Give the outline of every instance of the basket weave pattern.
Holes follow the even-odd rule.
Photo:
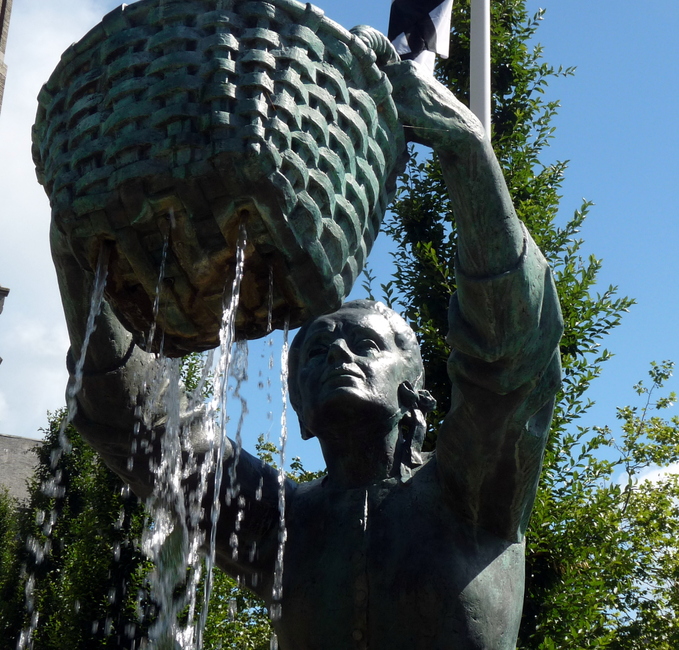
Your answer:
[[[405,145],[387,79],[374,64],[375,55],[358,39],[330,21],[317,9],[289,0],[244,3],[238,0],[146,0],[115,10],[66,53],[40,95],[34,135],[34,155],[39,177],[51,199],[54,222],[68,235],[74,252],[84,266],[93,267],[103,240],[114,242],[113,270],[106,293],[128,326],[139,333],[149,328],[164,239],[170,237],[158,321],[166,336],[166,351],[175,355],[217,344],[224,289],[233,267],[237,223],[245,220],[248,233],[243,299],[237,322],[239,335],[253,337],[264,334],[273,272],[274,327],[289,317],[293,327],[312,315],[338,307],[362,269],[393,193],[393,177]]]

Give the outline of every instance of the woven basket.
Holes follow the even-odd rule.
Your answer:
[[[33,153],[39,178],[50,198],[55,225],[67,235],[74,253],[84,268],[93,269],[104,241],[112,248],[106,294],[122,321],[142,341],[152,325],[154,299],[160,286],[158,323],[166,355],[180,355],[217,346],[225,290],[233,278],[239,224],[247,229],[246,262],[236,326],[239,337],[256,338],[266,333],[270,307],[273,327],[297,326],[310,317],[338,308],[362,269],[390,200],[405,146],[389,82],[375,64],[375,54],[363,41],[329,20],[318,9],[289,0],[259,2],[232,0],[144,0],[111,12],[79,42],[69,48],[39,96],[39,107],[33,133]],[[168,244],[162,282],[159,277],[165,240]]]

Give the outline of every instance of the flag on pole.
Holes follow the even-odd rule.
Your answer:
[[[436,53],[447,59],[449,52],[449,43],[453,0],[392,0],[388,36],[402,59],[411,59],[424,66],[433,74]]]

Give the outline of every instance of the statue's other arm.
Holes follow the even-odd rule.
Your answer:
[[[74,424],[84,439],[100,453],[106,464],[124,480],[140,498],[147,498],[152,493],[154,476],[151,466],[160,458],[160,442],[167,424],[167,413],[160,411],[141,419],[139,407],[147,397],[147,382],[158,364],[155,355],[146,353],[136,346],[105,300],[90,340],[84,365],[83,386],[77,397],[77,409]],[[270,586],[277,544],[278,508],[278,476],[274,469],[242,450],[236,468],[236,476],[244,502],[234,499],[227,503],[226,490],[229,484],[229,471],[235,457],[232,443],[227,439],[221,493],[222,508],[217,533],[216,563],[265,598],[271,594]],[[51,234],[52,251],[71,343],[68,363],[71,376],[69,384],[73,383],[74,362],[82,348],[93,285],[93,275],[82,270],[72,255],[62,234],[53,226]],[[185,442],[184,456],[188,457],[188,446],[192,449],[199,466],[210,449],[206,434],[204,408],[202,404],[191,405],[184,391],[180,390],[177,408]],[[208,488],[203,502],[206,513],[203,524],[208,528],[214,487],[214,473],[208,477]],[[239,553],[234,557],[231,541],[238,508],[244,510],[239,533]],[[198,471],[184,479],[189,489],[197,483]],[[251,559],[250,552],[254,542],[259,551]],[[289,480],[285,485],[289,493],[295,487]]]
[[[432,146],[438,155],[453,206],[457,232],[456,293],[450,301],[448,342],[452,349],[448,369],[453,384],[451,409],[440,431],[437,444],[437,466],[452,508],[467,521],[513,542],[522,540],[534,499],[556,391],[560,382],[558,344],[562,330],[562,317],[549,267],[525,228],[518,220],[499,164],[478,120],[446,89],[409,62],[398,64],[388,73],[395,87],[394,97],[411,140]]]

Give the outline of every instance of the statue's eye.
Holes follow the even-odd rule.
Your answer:
[[[380,351],[380,346],[372,339],[367,338],[359,340],[356,344],[356,349],[363,353],[367,353],[373,351]]]
[[[317,343],[309,347],[307,354],[307,358],[311,359],[312,358],[327,355],[328,345],[320,343]]]

